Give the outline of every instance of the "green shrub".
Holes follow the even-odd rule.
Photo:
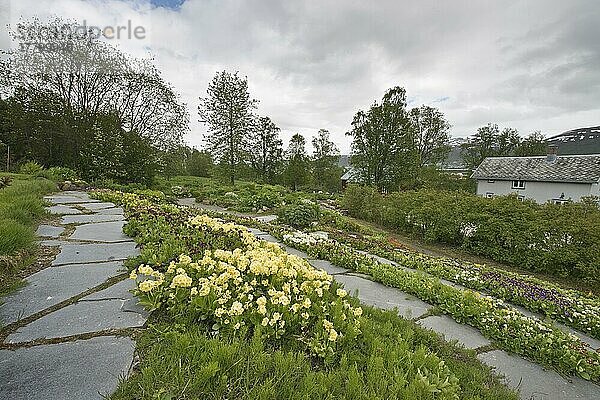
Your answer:
[[[351,185],[345,193],[341,203],[352,216],[374,222],[395,230],[413,234],[430,242],[446,243],[457,246],[471,253],[488,257],[496,261],[530,270],[583,281],[599,282],[600,246],[600,210],[597,203],[592,201],[559,205],[549,204],[540,205],[530,201],[521,202],[514,196],[505,196],[488,199],[464,192],[454,191],[419,190],[393,193],[384,197],[370,188],[360,187]]]
[[[34,175],[35,175],[43,171],[43,167],[37,163],[32,161],[24,163],[20,166],[19,171],[21,174]]]
[[[65,167],[50,167],[47,171],[48,178],[57,181],[72,181],[78,179],[77,173],[73,170],[69,168]]]
[[[19,250],[27,248],[34,242],[34,234],[32,229],[12,219],[0,219],[0,255],[10,255]]]
[[[308,227],[319,219],[320,213],[320,209],[318,205],[308,201],[305,201],[298,204],[287,205],[281,208],[278,212],[278,222],[300,229]]]

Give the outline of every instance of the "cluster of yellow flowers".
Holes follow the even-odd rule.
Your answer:
[[[191,225],[217,232],[238,232],[243,238],[248,248],[229,251],[219,249],[207,250],[195,261],[187,255],[180,255],[177,259],[162,267],[166,272],[159,272],[146,265],[142,265],[132,272],[131,278],[137,280],[138,292],[145,304],[154,303],[155,307],[164,307],[178,314],[213,322],[216,330],[235,332],[247,325],[261,326],[261,334],[268,338],[279,339],[285,335],[304,336],[303,341],[320,340],[313,348],[329,349],[349,332],[355,337],[359,332],[361,307],[351,305],[357,301],[348,297],[346,291],[334,285],[332,277],[322,270],[317,270],[301,258],[288,254],[277,245],[256,239],[242,227],[204,216],[198,216],[189,221]]]

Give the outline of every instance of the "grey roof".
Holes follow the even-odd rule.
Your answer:
[[[600,182],[600,154],[594,155],[580,155],[558,156],[554,162],[548,162],[546,156],[526,157],[487,157],[471,175],[474,179],[514,180],[556,182],[595,183]]]
[[[343,181],[347,181],[351,183],[357,183],[358,181],[358,174],[356,170],[351,167],[342,175],[341,180]]]

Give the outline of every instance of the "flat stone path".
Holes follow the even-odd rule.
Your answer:
[[[448,341],[454,341],[457,345],[476,350],[480,361],[493,368],[496,372],[504,377],[504,381],[509,387],[517,389],[522,400],[600,400],[600,386],[576,377],[566,378],[551,370],[547,370],[537,364],[501,350],[494,350],[491,342],[476,329],[470,326],[458,323],[446,315],[436,316],[427,313],[434,307],[409,294],[373,281],[367,276],[355,273],[324,260],[309,259],[308,262],[315,267],[323,269],[329,273],[351,293],[356,294],[362,303],[385,309],[396,309],[400,315],[416,321],[416,323],[441,335]],[[247,229],[259,238],[278,244],[291,253],[306,258],[305,254],[282,243],[271,235],[254,228]],[[179,204],[235,215],[240,214],[218,207],[195,203],[188,198]],[[406,269],[387,259],[360,251],[380,262],[397,266]],[[582,335],[584,340],[593,347],[598,341]],[[452,282],[442,281],[448,285],[462,289],[466,288]],[[537,316],[529,311],[526,315]]]
[[[121,232],[125,219],[122,209],[113,204],[91,199],[86,192],[63,192],[45,199],[53,204],[47,208],[50,213],[63,215],[59,225],[40,225],[37,232],[42,245],[58,246],[60,251],[51,266],[26,278],[27,285],[3,299],[0,308],[0,399],[101,399],[115,391],[120,379],[128,375],[133,359],[135,343],[129,336],[131,329],[144,326],[148,316],[130,292],[134,285],[127,277],[123,262],[127,258],[138,254],[135,242]]]

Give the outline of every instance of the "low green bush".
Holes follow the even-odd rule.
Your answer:
[[[374,222],[397,231],[410,233],[431,242],[445,243],[457,246],[470,253],[487,257],[497,261],[528,270],[581,281],[600,282],[600,210],[596,200],[559,205],[547,204],[540,205],[530,201],[521,202],[514,195],[489,199],[463,192],[423,190],[394,193],[384,196],[369,188],[350,185],[340,203],[352,216]]]
[[[319,219],[320,213],[320,209],[318,205],[308,201],[305,201],[300,203],[288,205],[280,208],[277,215],[278,216],[277,221],[282,224],[288,225],[300,229],[306,228],[310,226]]]
[[[73,170],[69,168],[65,167],[51,167],[47,171],[47,178],[57,181],[73,181],[78,179],[77,173]]]
[[[43,171],[43,167],[36,162],[30,161],[21,165],[19,169],[19,173],[24,174],[31,175],[35,175]]]

